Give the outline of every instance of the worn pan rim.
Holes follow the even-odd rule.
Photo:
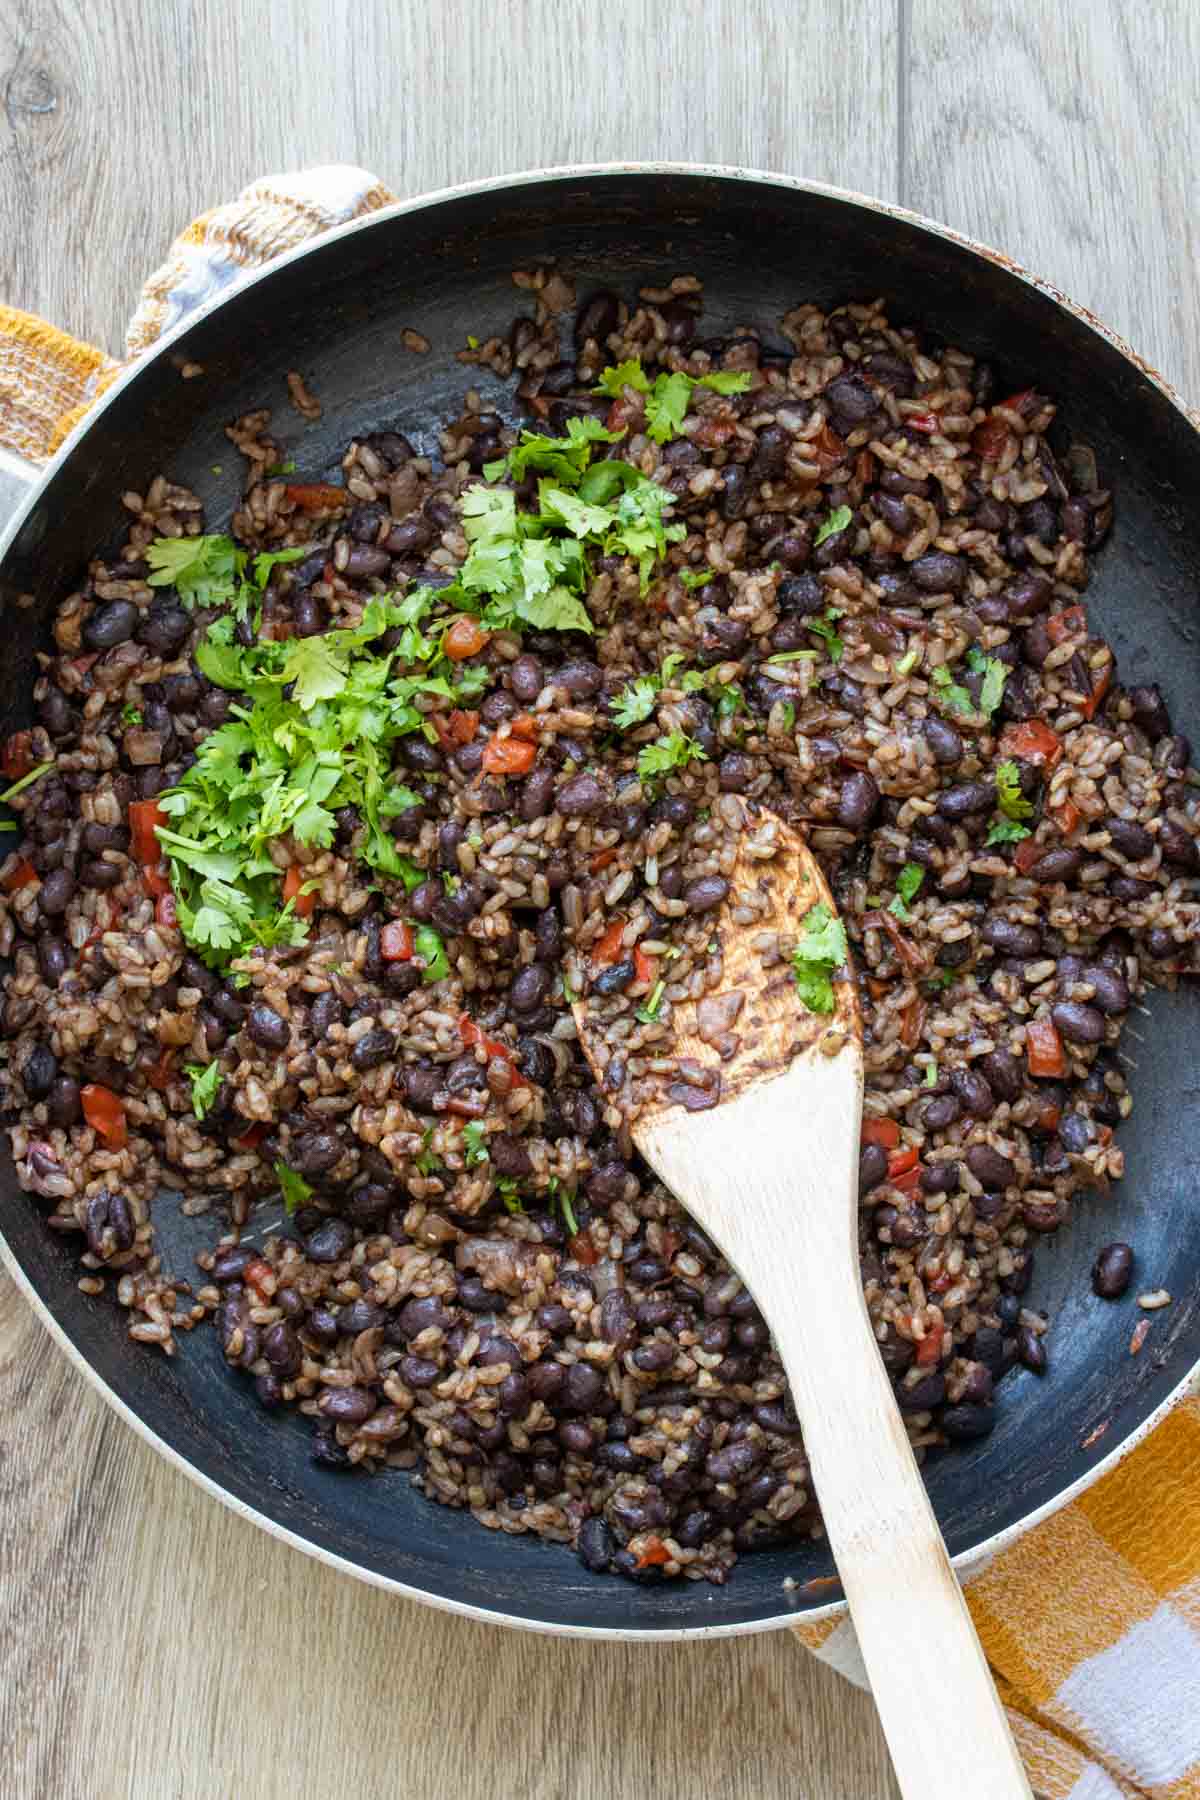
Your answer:
[[[0,562],[43,491],[121,393],[200,322],[236,296],[327,245],[400,217],[466,198],[553,182],[565,183],[617,175],[647,178],[682,176],[808,193],[904,222],[933,237],[964,249],[1043,294],[1117,351],[1200,435],[1200,413],[1118,333],[1056,286],[990,245],[909,209],[847,189],[794,176],[733,165],[652,160],[557,165],[456,184],[396,202],[334,228],[270,261],[186,314],[154,346],[125,369],[92,406],[35,479],[0,535]],[[399,1581],[323,1547],[239,1499],[174,1448],[116,1393],[82,1353],[29,1280],[0,1225],[0,1260],[58,1347],[114,1412],[172,1466],[239,1517],[334,1570],[410,1600],[476,1621],[548,1635],[600,1640],[664,1642],[741,1636],[833,1620],[845,1615],[845,1601],[726,1624],[655,1629],[584,1626],[552,1622],[476,1606]],[[1200,1374],[1200,1356],[1159,1404],[1080,1476],[1039,1507],[951,1558],[961,1577],[972,1572],[1072,1502],[1137,1448],[1185,1395]]]

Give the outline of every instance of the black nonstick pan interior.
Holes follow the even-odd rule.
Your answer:
[[[511,417],[507,391],[454,361],[469,332],[484,338],[527,307],[509,272],[555,258],[585,294],[593,284],[625,289],[689,272],[705,282],[705,334],[753,324],[769,338],[781,314],[799,302],[887,296],[893,318],[990,358],[1009,389],[1033,384],[1055,396],[1071,433],[1094,447],[1103,480],[1117,489],[1116,530],[1097,562],[1087,604],[1117,652],[1124,680],[1159,679],[1181,729],[1200,722],[1199,550],[1200,436],[1159,384],[1088,323],[1005,265],[898,215],[821,191],[701,172],[619,171],[546,177],[455,195],[330,239],[231,296],[117,393],[39,494],[0,567],[7,647],[0,675],[0,721],[5,732],[27,723],[35,654],[50,610],[98,545],[118,539],[122,494],[163,470],[204,497],[210,522],[227,520],[237,495],[241,463],[222,433],[228,420],[266,404],[305,476],[334,476],[347,439],[389,425],[424,444],[473,383]],[[318,1550],[430,1598],[547,1628],[654,1634],[754,1627],[826,1603],[830,1557],[817,1545],[742,1559],[724,1589],[693,1582],[650,1588],[588,1575],[568,1549],[483,1531],[466,1516],[426,1503],[401,1474],[372,1477],[321,1470],[308,1459],[309,1425],[297,1418],[265,1419],[248,1383],[227,1373],[209,1329],[185,1337],[173,1362],[129,1343],[118,1309],[78,1292],[72,1251],[45,1232],[35,1200],[19,1191],[6,1150],[0,1184],[2,1231],[30,1286],[95,1373],[151,1431],[218,1488]],[[1128,1175],[1110,1194],[1081,1201],[1067,1230],[1040,1245],[1030,1303],[1052,1313],[1049,1376],[1020,1371],[1003,1382],[993,1436],[933,1461],[929,1486],[953,1554],[972,1547],[1050,1503],[1148,1419],[1200,1358],[1200,1021],[1194,992],[1156,998],[1127,1031],[1135,1112],[1120,1134]],[[1098,1247],[1117,1237],[1136,1246],[1141,1277],[1116,1305],[1093,1297],[1087,1273]],[[159,1229],[166,1264],[185,1276],[214,1228],[163,1204]],[[1128,1354],[1139,1289],[1171,1292],[1140,1357]],[[285,405],[285,373],[300,368],[325,409],[318,424],[306,427]],[[428,356],[403,349],[405,326],[430,338]],[[182,381],[179,360],[200,362],[204,378]],[[40,604],[21,610],[15,596],[30,591]]]

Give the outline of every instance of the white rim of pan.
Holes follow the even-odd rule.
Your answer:
[[[116,379],[67,438],[32,486],[0,537],[0,559],[41,492],[115,399],[148,365],[233,296],[334,240],[370,229],[391,219],[472,195],[517,189],[543,182],[627,174],[643,177],[689,175],[818,194],[909,222],[1000,267],[1056,302],[1114,347],[1159,389],[1195,430],[1200,431],[1200,416],[1151,365],[1089,310],[1000,251],[911,210],[830,185],[737,166],[650,161],[555,166],[459,184],[400,201],[332,229],[247,274],[227,290],[192,311]],[[82,1355],[34,1289],[0,1231],[0,1254],[13,1279],[66,1357],[125,1423],[164,1459],[235,1514],[336,1571],[421,1604],[481,1622],[556,1636],[626,1641],[663,1642],[741,1636],[839,1618],[847,1611],[842,1601],[733,1624],[654,1630],[559,1625],[454,1601],[379,1574],[319,1546],[243,1502],[206,1476],[147,1425],[110,1387]],[[1200,1359],[1146,1419],[1053,1499],[951,1559],[960,1574],[969,1574],[1076,1498],[1130,1454],[1180,1401],[1200,1373]]]

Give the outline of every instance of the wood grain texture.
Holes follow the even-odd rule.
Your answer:
[[[337,1793],[413,1799],[674,1800],[719,1793],[729,1800],[885,1800],[895,1792],[872,1704],[780,1634],[698,1647],[595,1645],[495,1631],[390,1598],[286,1550],[211,1501],[141,1444],[68,1369],[9,1284],[0,1280],[0,1789],[15,1800],[102,1796],[146,1800]],[[337,159],[368,166],[402,195],[501,171],[576,160],[670,157],[792,169],[880,194],[897,193],[896,0],[824,0],[816,32],[770,0],[714,0],[672,8],[637,0],[603,8],[577,0],[511,0],[499,10],[468,0],[143,0],[9,0],[0,10],[0,296],[118,352],[140,282],[184,222],[259,174]]]
[[[1090,0],[1084,5],[1057,5],[1051,0],[903,0],[907,108],[903,202],[998,246],[1096,312],[1195,402],[1200,395],[1200,286],[1195,279],[1200,191],[1200,124],[1194,99],[1200,80],[1200,10],[1185,0],[1132,8],[1120,0]]]

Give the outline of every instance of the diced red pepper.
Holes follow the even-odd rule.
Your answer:
[[[598,940],[591,946],[590,957],[592,962],[608,965],[614,964],[623,958],[623,937],[626,921],[618,919],[613,921]]]
[[[591,1266],[600,1261],[600,1254],[593,1244],[586,1230],[567,1239],[568,1252],[579,1262],[586,1266]]]
[[[993,416],[981,423],[972,434],[971,443],[972,450],[983,460],[992,461],[999,460],[1012,436],[1010,428],[1005,421]]]
[[[891,1186],[903,1193],[912,1193],[918,1188],[921,1170],[918,1164],[911,1168],[890,1179]]]
[[[1015,847],[1013,861],[1018,872],[1023,875],[1028,875],[1032,868],[1046,852],[1047,846],[1033,837],[1029,837],[1020,841]]]
[[[1078,807],[1071,800],[1067,800],[1049,810],[1049,815],[1064,836],[1069,836],[1081,823],[1082,815]]]
[[[650,957],[638,944],[634,950],[635,979],[639,982],[649,985],[655,980],[657,969],[657,959]]]
[[[32,734],[28,731],[18,731],[7,738],[0,753],[0,769],[10,782],[23,778],[34,766],[32,751]]]
[[[1047,1134],[1051,1134],[1057,1131],[1061,1116],[1061,1108],[1052,1102],[1048,1103],[1040,1109],[1035,1118],[1035,1125],[1037,1129]]]
[[[462,661],[479,653],[490,640],[490,633],[484,630],[477,619],[467,615],[457,617],[443,637],[442,648],[447,658],[453,661]]]
[[[1092,719],[1104,700],[1111,684],[1114,663],[1110,660],[1103,669],[1098,678],[1094,681],[1090,695],[1084,700],[1081,709],[1087,719]]]
[[[165,1092],[173,1079],[176,1055],[175,1048],[167,1047],[162,1049],[158,1058],[147,1070],[147,1080],[150,1086],[160,1092]]]
[[[942,1294],[952,1285],[954,1278],[947,1270],[942,1270],[933,1278],[925,1283],[928,1291],[933,1293]]]
[[[480,1044],[489,1060],[498,1058],[510,1064],[512,1071],[512,1081],[515,1086],[530,1085],[528,1079],[516,1066],[516,1051],[506,1043],[492,1038],[483,1032],[474,1020],[464,1013],[459,1017],[459,1033],[465,1047],[470,1048]]]
[[[671,1553],[661,1539],[652,1535],[646,1540],[646,1544],[634,1567],[641,1569],[652,1566],[660,1566],[673,1560]]]
[[[312,915],[317,901],[317,894],[315,890],[303,892],[306,878],[299,865],[291,864],[285,872],[282,889],[282,898],[285,905],[290,901],[294,903],[293,908],[295,915],[301,918],[307,918]]]
[[[267,1135],[269,1130],[268,1124],[261,1121],[250,1124],[247,1130],[239,1137],[233,1141],[235,1148],[245,1151],[256,1149]]]
[[[823,473],[827,473],[844,459],[846,452],[845,442],[826,421],[815,438],[809,441],[809,449],[820,465]]]
[[[274,1268],[264,1259],[259,1257],[252,1260],[246,1267],[243,1273],[243,1281],[255,1290],[261,1301],[267,1301],[274,1295],[277,1285],[277,1280]]]
[[[1053,768],[1063,755],[1063,745],[1056,732],[1042,720],[1035,719],[1007,724],[999,737],[998,750],[1001,757],[1017,758],[1048,769]]]
[[[143,868],[142,875],[143,884],[148,894],[157,902],[172,894],[171,886],[164,862],[160,861],[156,866],[147,865]]]
[[[942,1324],[933,1324],[927,1330],[925,1336],[916,1343],[915,1360],[917,1366],[926,1367],[933,1365],[940,1361],[944,1331]]]
[[[1057,1078],[1065,1074],[1066,1061],[1060,1036],[1053,1022],[1048,1018],[1036,1018],[1028,1022],[1026,1029],[1027,1058],[1030,1075],[1040,1078]]]
[[[107,1087],[90,1082],[81,1088],[81,1101],[86,1123],[103,1138],[108,1148],[117,1151],[125,1147],[127,1140],[127,1124],[123,1101]]]
[[[920,1157],[915,1146],[908,1146],[893,1151],[888,1160],[888,1180],[894,1183],[897,1177],[917,1168]]]
[[[894,1149],[900,1142],[900,1128],[896,1120],[888,1117],[863,1117],[860,1140],[862,1144],[873,1144],[889,1150]]]
[[[940,423],[938,416],[930,412],[922,412],[904,416],[902,420],[902,426],[926,435],[932,434],[938,430]]]
[[[156,865],[163,854],[156,834],[158,829],[167,825],[167,817],[156,799],[132,801],[127,808],[133,858],[143,865]]]
[[[998,404],[1006,410],[1016,413],[1024,419],[1032,416],[1037,409],[1038,396],[1035,389],[1031,388],[1016,392]]]
[[[1086,611],[1082,605],[1073,605],[1047,617],[1046,622],[1047,635],[1054,646],[1061,645],[1067,638],[1085,634],[1087,629]]]
[[[380,939],[381,954],[386,962],[410,961],[414,953],[414,936],[412,928],[405,922],[398,920],[391,920],[383,928]]]
[[[169,892],[158,897],[156,901],[155,916],[158,925],[167,929],[174,929],[177,925],[177,905],[173,892]]]
[[[591,874],[595,875],[600,873],[616,860],[617,852],[615,846],[595,853],[589,860],[589,870]]]
[[[923,954],[901,929],[895,915],[886,909],[873,912],[864,916],[863,923],[881,928],[889,938],[900,959],[912,973],[926,968],[926,960]]]
[[[536,744],[539,739],[539,722],[534,715],[523,713],[515,716],[510,722],[510,734],[524,741]]]
[[[41,879],[31,862],[23,858],[3,879],[3,887],[5,892],[12,894],[27,886],[39,885]]]
[[[866,487],[874,481],[876,469],[876,464],[874,455],[864,447],[859,452],[855,459],[854,472],[856,478],[862,486]]]
[[[325,483],[296,483],[287,485],[285,490],[287,498],[302,510],[311,513],[343,507],[349,503],[350,495],[343,487]]]
[[[443,723],[440,719],[435,720],[440,736],[444,730],[446,739],[450,745],[460,747],[473,741],[478,731],[480,714],[475,711],[453,709]]]
[[[495,735],[488,740],[483,753],[482,768],[486,773],[505,775],[525,775],[532,767],[537,754],[535,745],[511,735],[504,737]]]

